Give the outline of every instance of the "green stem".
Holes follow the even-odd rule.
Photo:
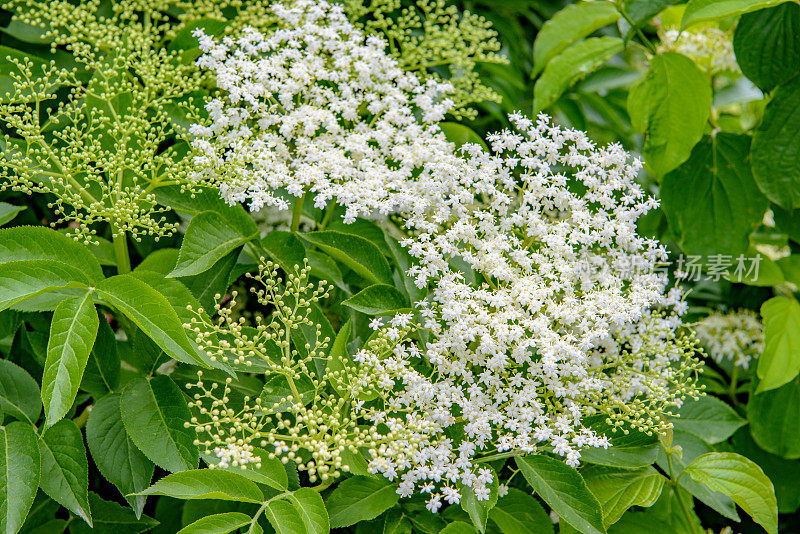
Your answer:
[[[739,404],[736,396],[736,392],[738,377],[739,370],[738,366],[734,363],[731,375],[730,382],[728,390],[728,394],[730,398],[735,405]]]
[[[87,421],[92,409],[91,405],[84,409],[84,410],[79,416],[74,418],[73,421],[78,428],[83,428]]]
[[[305,194],[296,199],[293,206],[292,212],[291,231],[296,233],[299,229],[300,219],[302,214],[302,210],[304,202]]]
[[[622,2],[616,2],[616,6],[618,10],[624,19],[630,24],[631,28],[635,29],[635,32],[642,42],[652,54],[657,55],[658,53],[656,48],[644,34],[640,28],[638,28],[634,22],[627,13],[622,5]]]
[[[119,231],[113,238],[114,251],[117,263],[118,274],[124,274],[131,271],[130,260],[128,251],[127,236],[126,232],[122,231]]]
[[[337,205],[333,202],[331,202],[328,207],[319,226],[318,230],[320,231],[325,229],[330,221]]]

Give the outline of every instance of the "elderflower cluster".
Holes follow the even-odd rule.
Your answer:
[[[278,2],[271,7],[280,22],[277,29],[268,35],[248,28],[237,40],[227,36],[219,42],[197,31],[204,54],[197,63],[213,72],[223,95],[208,102],[209,124],[192,126],[198,171],[194,176],[198,183],[217,187],[228,202],[248,202],[253,212],[267,205],[287,210],[291,202],[310,194],[320,209],[333,200],[346,207],[345,221],[349,222],[361,215],[380,215],[433,203],[464,164],[436,124],[453,105],[446,96],[449,86],[430,80],[423,85],[414,74],[404,72],[384,50],[385,43],[374,36],[366,38],[349,21],[340,7],[323,1],[297,0],[288,7]]]
[[[415,233],[402,243],[419,262],[408,271],[419,287],[431,286],[428,298],[417,304],[421,330],[387,351],[363,350],[355,357],[393,397],[383,408],[365,407],[364,416],[376,421],[389,417],[396,406],[423,415],[449,438],[375,457],[370,468],[392,479],[400,472],[400,493],[406,496],[433,483],[442,485],[443,496],[451,484],[478,485],[476,493],[481,499],[480,458],[488,454],[552,452],[566,458],[566,463],[577,467],[583,447],[608,447],[611,436],[596,433],[587,421],[601,415],[615,428],[633,428],[649,433],[665,430],[670,406],[680,406],[683,398],[696,395],[696,340],[682,333],[680,316],[686,308],[678,289],[667,290],[668,278],[654,268],[666,259],[666,251],[655,241],[637,236],[636,220],[657,204],[633,181],[641,165],[616,145],[597,149],[582,132],[558,128],[541,115],[536,123],[520,115],[512,116],[517,131],[505,131],[488,137],[496,159],[507,174],[493,192],[486,192],[471,206],[462,202],[452,219],[439,224],[412,218],[407,223]],[[385,326],[374,324],[388,340],[403,340],[396,320],[414,331],[410,316],[399,316]],[[425,340],[424,346],[411,341],[415,337]]]
[[[743,309],[726,313],[715,312],[697,322],[694,328],[697,336],[709,355],[719,364],[728,359],[735,365],[744,369],[748,368],[752,359],[760,355],[764,347],[764,328],[756,313],[749,310]]]
[[[198,433],[196,444],[203,447],[206,454],[216,458],[218,467],[238,466],[244,468],[263,460],[255,446],[268,448],[267,457],[296,462],[300,471],[307,471],[311,482],[331,480],[350,470],[354,455],[361,455],[361,447],[373,451],[383,450],[400,437],[417,433],[413,414],[396,420],[390,431],[379,431],[376,425],[362,425],[352,414],[351,396],[337,394],[349,380],[370,381],[366,373],[347,366],[347,355],[339,355],[344,369],[325,367],[330,339],[322,334],[317,304],[328,295],[329,288],[323,283],[315,285],[308,281],[311,268],[307,264],[283,279],[274,264],[261,258],[258,274],[251,276],[257,285],[250,289],[265,311],[272,311],[270,316],[257,315],[251,325],[243,318],[234,319],[232,313],[237,295],[224,307],[216,303],[217,320],[208,318],[202,309],[196,310],[191,324],[183,325],[196,336],[196,341],[213,360],[244,370],[263,374],[266,380],[262,394],[252,401],[247,395],[237,404],[231,393],[231,379],[227,378],[220,394],[217,383],[206,385],[202,372],[198,372],[198,382],[186,384],[187,389],[196,391],[189,405],[194,415],[186,424]],[[378,397],[373,387],[360,392],[365,396]]]
[[[724,31],[713,27],[704,27],[681,31],[672,28],[661,33],[661,43],[659,47],[662,51],[674,51],[689,57],[699,66],[712,74],[723,72],[738,73],[739,69],[735,56],[730,35]]]

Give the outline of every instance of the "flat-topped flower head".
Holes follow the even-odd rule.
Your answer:
[[[401,489],[404,493],[427,481],[469,484],[479,472],[478,458],[491,453],[552,451],[576,467],[583,447],[607,447],[614,436],[596,432],[590,423],[598,417],[613,426],[653,433],[667,428],[665,415],[687,395],[696,395],[696,341],[682,333],[679,315],[686,309],[678,290],[669,288],[666,274],[657,269],[667,254],[657,242],[637,235],[636,219],[657,205],[634,181],[641,164],[616,145],[598,148],[581,132],[552,125],[543,115],[536,121],[514,114],[515,131],[505,131],[488,137],[497,163],[514,177],[514,183],[477,195],[471,208],[462,203],[456,216],[440,223],[408,221],[415,234],[401,242],[419,262],[408,271],[419,287],[430,287],[428,298],[416,304],[427,339],[423,347],[410,342],[395,345],[390,355],[372,349],[357,356],[364,366],[370,366],[395,393],[394,406],[416,406],[415,411],[436,424],[443,435],[454,436],[448,445],[442,438],[398,462],[385,457],[372,462],[373,469],[393,475],[405,461]],[[370,414],[378,418],[391,416],[392,405]],[[392,323],[381,328],[388,340],[393,338]],[[420,366],[431,366],[428,373],[417,372]]]
[[[453,103],[445,97],[449,86],[432,81],[422,85],[415,75],[403,72],[384,50],[385,43],[376,37],[365,37],[347,19],[341,8],[323,1],[300,0],[285,6],[278,2],[271,7],[278,20],[278,28],[267,34],[248,28],[237,38],[227,37],[218,42],[197,30],[203,55],[198,61],[199,66],[211,70],[223,95],[208,102],[209,123],[193,127],[197,181],[216,186],[228,202],[248,202],[254,212],[269,204],[286,210],[293,199],[312,194],[316,207],[325,207],[332,199],[347,207],[346,220],[372,213],[388,213],[418,199],[408,187],[425,163],[437,162],[441,168],[456,160],[453,149],[436,125]]]

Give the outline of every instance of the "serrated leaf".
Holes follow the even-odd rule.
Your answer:
[[[678,417],[672,420],[675,430],[683,430],[698,437],[711,444],[722,442],[727,439],[742,426],[748,423],[742,419],[730,406],[716,398],[709,396],[703,396],[696,400],[687,399],[678,412]]]
[[[86,440],[94,462],[104,478],[116,486],[132,507],[137,517],[141,516],[145,502],[145,496],[132,495],[149,487],[154,471],[154,464],[136,447],[125,429],[121,413],[120,394],[106,396],[96,402],[86,425]]]
[[[225,512],[204,517],[188,525],[180,530],[177,534],[227,534],[239,528],[249,525],[252,522],[250,516],[239,512]]]
[[[371,282],[391,285],[393,281],[390,266],[378,247],[368,240],[358,236],[332,231],[322,231],[300,235],[303,239],[323,250],[336,260],[349,267],[359,275]]]
[[[53,260],[24,260],[0,264],[0,311],[11,307],[22,309],[20,305],[31,299],[41,296],[37,301],[40,310],[54,309],[62,299],[75,295],[78,289],[88,289],[89,280],[80,270],[65,263]]]
[[[761,378],[755,393],[761,393],[781,386],[792,380],[800,371],[800,304],[792,298],[780,297],[774,297],[762,305],[761,312],[764,322],[765,330],[764,349],[758,361],[757,375]]]
[[[396,504],[399,500],[399,496],[396,491],[398,486],[381,479],[361,476],[358,476],[343,480],[328,498],[326,503],[331,528],[338,528],[347,527],[363,521],[372,520]]]
[[[4,427],[0,425],[0,470],[3,482],[0,486],[0,532],[14,534],[20,530],[34,501],[39,483],[40,477],[40,464],[39,451],[37,443],[38,439],[31,425],[23,422],[14,422]]]
[[[352,297],[341,302],[343,305],[368,315],[385,315],[411,311],[412,309],[406,297],[392,285],[380,284],[374,284],[367,287]]]
[[[646,132],[644,159],[657,176],[662,176],[682,163],[688,158],[694,146],[702,137],[711,106],[712,93],[708,79],[691,59],[672,51],[652,57],[647,75],[629,91],[628,109],[634,129]]]
[[[727,452],[713,452],[695,458],[685,469],[685,473],[698,482],[709,486],[712,490],[720,492],[729,496],[770,534],[778,532],[778,519],[777,504],[772,483],[757,464],[739,454]]]
[[[747,161],[750,145],[749,136],[720,133],[715,136],[706,138],[696,145],[687,161],[664,177],[661,189],[662,208],[667,216],[672,230],[678,235],[681,248],[686,254],[703,256],[720,255],[729,256],[727,263],[734,267],[737,256],[745,253],[749,246],[749,235],[759,225],[768,206],[768,202],[758,188]]]
[[[209,367],[198,354],[186,335],[183,324],[173,308],[163,295],[133,274],[113,276],[101,282],[96,289],[98,295],[125,315],[164,351],[168,355],[182,362]]]
[[[233,250],[243,245],[251,239],[257,237],[258,232],[246,235],[242,235],[238,229],[225,221],[222,216],[213,211],[205,211],[193,217],[187,228],[175,267],[168,277],[180,277],[197,275],[206,271]]]
[[[791,0],[689,0],[686,6],[681,23],[681,29],[684,29],[693,24],[731,17],[748,13],[762,9],[778,5]]]
[[[219,458],[206,454],[201,453],[202,458],[209,466],[213,465],[215,470],[232,471],[233,473],[258,483],[266,485],[277,490],[284,491],[288,489],[288,478],[284,464],[277,458],[269,459],[269,452],[258,447],[254,447],[252,452],[256,456],[260,457],[260,467],[252,463],[242,466],[238,466],[218,467]]]
[[[166,376],[156,376],[148,379],[142,378],[130,382],[123,391],[121,397],[121,413],[126,431],[137,448],[157,465],[170,472],[177,472],[197,468],[199,460],[199,453],[194,441],[196,434],[193,429],[188,429],[183,426],[191,417],[185,398],[179,387]]]
[[[261,241],[262,246],[273,260],[287,273],[294,273],[295,267],[302,268],[306,257],[306,250],[299,238],[294,234],[290,232],[278,231],[274,231],[267,234]]]
[[[785,209],[790,210],[800,207],[800,108],[796,105],[800,96],[800,76],[796,76],[791,80],[777,89],[765,109],[762,121],[754,135],[751,151],[753,174],[760,188],[769,199]]]
[[[538,112],[547,108],[559,99],[562,93],[578,81],[596,69],[623,49],[623,41],[615,37],[593,37],[573,44],[549,62],[534,87],[534,111]]]
[[[565,521],[575,528],[587,534],[605,533],[601,507],[599,503],[589,490],[580,474],[574,469],[568,466],[562,461],[542,455],[531,455],[524,457],[519,457],[515,459],[517,465],[528,482],[542,499]]]
[[[52,319],[45,366],[42,381],[42,399],[46,416],[46,425],[53,425],[69,411],[77,395],[84,371],[97,334],[99,323],[91,292],[87,292],[84,296],[64,300],[57,306]]]
[[[51,498],[65,507],[92,526],[92,517],[88,499],[88,462],[81,432],[71,420],[62,420],[46,430],[39,440],[39,451],[41,462],[41,488]]]
[[[203,499],[214,499],[239,502],[249,502],[261,504],[264,500],[264,495],[255,483],[244,477],[230,471],[211,469],[197,469],[170,474],[159,480],[153,485],[139,493],[141,495],[162,495],[186,500]]]
[[[47,227],[19,226],[0,230],[0,263],[27,260],[54,260],[64,262],[81,271],[92,281],[98,281],[103,279],[102,269],[97,260],[86,247],[73,239]]]
[[[313,488],[301,488],[284,496],[279,500],[271,500],[265,508],[264,513],[270,523],[278,534],[328,534],[330,527],[327,510],[321,496]]]
[[[99,399],[118,388],[121,362],[117,348],[117,343],[114,333],[103,314],[99,319],[99,326],[97,335],[88,360],[80,386],[81,390],[89,392],[95,399]]]
[[[583,470],[582,474],[590,491],[596,496],[603,509],[603,519],[606,526],[613,524],[632,506],[648,507],[654,504],[659,497],[667,479],[651,467],[632,470],[592,466]]]
[[[569,5],[554,15],[543,24],[536,36],[533,48],[533,56],[534,66],[531,76],[535,76],[542,71],[551,59],[574,43],[601,28],[616,21],[621,15],[611,2],[581,2],[576,4]]]
[[[535,498],[516,488],[509,488],[508,495],[499,498],[495,507],[490,510],[489,517],[499,528],[502,534],[553,534],[553,524],[548,514]]]
[[[743,15],[738,22],[734,35],[733,44],[737,62],[745,76],[764,91],[769,91],[792,78],[800,69],[800,40],[796,38],[800,31],[800,7],[795,3],[786,3],[778,6]]]
[[[4,414],[35,424],[41,411],[42,405],[38,384],[25,370],[8,360],[0,359],[0,408]]]

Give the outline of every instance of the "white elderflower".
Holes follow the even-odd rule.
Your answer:
[[[715,312],[700,320],[694,327],[698,338],[709,354],[716,362],[720,363],[724,360],[731,360],[735,365],[744,369],[748,368],[751,360],[762,353],[764,346],[764,328],[756,313],[745,309],[726,313]]]
[[[583,447],[609,447],[611,435],[598,434],[590,424],[598,415],[616,427],[624,426],[651,433],[668,427],[664,416],[687,395],[696,395],[695,341],[680,331],[681,293],[667,288],[667,275],[655,269],[667,256],[661,244],[636,235],[636,219],[657,205],[634,181],[641,164],[616,145],[597,149],[582,132],[552,126],[543,115],[536,123],[518,114],[510,117],[517,129],[489,136],[498,173],[498,187],[485,190],[471,202],[449,202],[452,218],[438,222],[413,216],[407,223],[414,234],[402,243],[419,262],[408,271],[420,287],[429,286],[429,298],[417,304],[424,325],[386,326],[380,332],[380,342],[368,347],[355,357],[363,368],[370,368],[393,398],[382,410],[372,407],[364,415],[375,421],[392,417],[392,409],[401,406],[433,424],[437,432],[401,450],[375,451],[372,470],[392,474],[408,485],[456,483],[471,487],[479,500],[487,498],[493,473],[480,465],[484,456],[552,452],[563,457],[568,465],[578,466]],[[410,341],[421,326],[427,339],[422,348]]]
[[[401,71],[396,60],[385,54],[385,43],[376,37],[364,37],[347,19],[341,7],[324,1],[298,0],[287,6],[278,2],[271,7],[278,21],[277,29],[266,34],[247,28],[238,38],[226,37],[219,42],[197,30],[203,55],[197,63],[212,72],[223,95],[208,102],[209,123],[193,126],[197,181],[217,187],[228,202],[247,202],[253,212],[270,205],[285,210],[309,193],[316,207],[323,208],[333,200],[346,207],[345,222],[361,215],[383,215],[401,208],[419,211],[427,199],[436,199],[451,181],[450,175],[466,173],[454,169],[464,164],[436,124],[453,104],[446,96],[450,86],[430,80],[423,85],[414,74]]]

